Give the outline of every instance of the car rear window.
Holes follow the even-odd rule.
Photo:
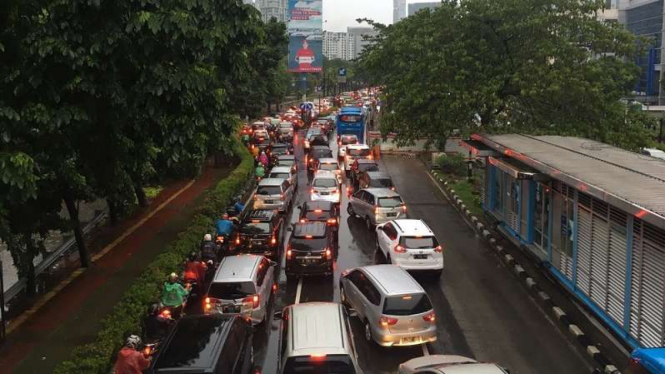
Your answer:
[[[370,150],[368,149],[349,149],[348,152],[350,156],[358,157],[362,157],[369,156],[370,154]]]
[[[281,190],[280,186],[258,186],[256,194],[259,195],[277,195],[281,194]]]
[[[270,223],[268,222],[248,222],[243,225],[242,230],[243,234],[266,234],[271,232]]]
[[[289,129],[293,127],[292,124],[288,123],[281,123],[280,126],[280,128],[285,129]]]
[[[289,178],[289,174],[287,173],[272,173],[269,176],[269,178],[288,179]]]
[[[356,372],[352,362],[348,355],[328,355],[321,357],[315,357],[307,356],[293,357],[288,359],[285,365],[284,374],[356,374]]]
[[[295,164],[295,161],[293,160],[278,160],[278,163],[276,163],[280,166],[291,166]]]
[[[323,163],[318,167],[322,170],[336,170],[338,169],[338,165],[334,163]]]
[[[423,294],[418,294],[394,296],[386,298],[383,309],[383,314],[401,316],[419,314],[432,310],[431,302],[426,294],[422,293]]]
[[[274,145],[271,152],[275,155],[283,155],[288,154],[288,148],[285,146],[280,146],[276,147]]]
[[[391,179],[385,178],[387,179],[370,179],[369,186],[369,187],[386,188],[392,188],[393,184]]]
[[[321,134],[321,128],[315,127],[314,128],[310,128],[310,129],[308,132],[307,137],[310,138],[313,136]]]
[[[355,136],[351,137],[347,137],[343,136],[341,139],[341,144],[343,145],[356,144],[358,143],[358,139]]]
[[[298,251],[322,251],[327,246],[327,241],[325,237],[318,237],[316,238],[294,238],[290,245],[291,249]]]
[[[434,248],[439,245],[435,237],[431,236],[432,237],[419,237],[421,238],[413,237],[402,237],[400,243],[400,244],[406,248],[413,249],[423,249]]]
[[[314,221],[323,221],[332,218],[332,212],[328,211],[320,210],[322,211],[308,211],[305,216],[307,220]]]
[[[378,171],[379,169],[377,164],[370,163],[364,164],[366,163],[359,163],[358,166],[358,170],[363,172],[370,171]]]
[[[255,285],[251,282],[228,282],[221,283],[215,282],[211,284],[210,289],[208,296],[213,298],[227,300],[244,298],[248,296],[256,293]]]
[[[317,159],[321,158],[332,157],[332,151],[329,149],[319,149],[317,150],[313,150],[312,155],[312,157]]]
[[[385,197],[383,198],[379,198],[378,201],[378,205],[379,207],[390,208],[401,206],[403,203],[400,197]]]
[[[336,187],[337,185],[337,180],[332,178],[318,178],[313,181],[312,186],[314,187],[329,188]]]

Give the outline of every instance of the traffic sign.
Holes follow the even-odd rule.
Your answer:
[[[311,103],[301,103],[299,107],[301,108],[299,109],[311,109],[309,110],[313,109],[313,104]]]
[[[348,77],[344,76],[338,76],[337,78],[337,82],[340,83],[346,83],[346,78]]]
[[[338,76],[342,77],[346,77],[347,73],[347,69],[343,67],[338,69]]]

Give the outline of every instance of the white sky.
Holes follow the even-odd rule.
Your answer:
[[[368,18],[381,23],[388,24],[392,24],[393,0],[323,0],[323,29],[329,31],[346,31],[347,27],[360,26],[355,20],[358,18]],[[407,13],[408,11],[408,4],[424,2],[435,2],[438,0],[407,0]]]

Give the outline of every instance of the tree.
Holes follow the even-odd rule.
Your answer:
[[[630,89],[639,72],[632,62],[637,51],[634,36],[620,25],[604,23],[596,19],[596,12],[605,2],[594,0],[559,0],[553,3],[536,0],[469,0],[464,2],[444,1],[442,6],[432,11],[422,11],[394,25],[386,26],[372,23],[381,30],[377,42],[361,56],[361,66],[375,84],[385,85],[386,104],[382,119],[383,131],[396,131],[399,139],[406,142],[423,137],[447,137],[456,129],[465,133],[479,131],[501,131],[541,133],[563,133],[600,139],[605,138],[626,121],[620,100]]]

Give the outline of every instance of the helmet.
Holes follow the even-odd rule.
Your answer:
[[[148,309],[148,314],[151,315],[156,315],[159,313],[160,305],[161,304],[155,303],[154,303],[150,305]]]
[[[135,335],[131,335],[126,339],[125,346],[134,349],[138,349],[141,344],[141,339],[139,336]]]
[[[177,281],[178,277],[178,275],[174,272],[169,275],[168,279],[170,282],[174,282]]]
[[[198,257],[198,254],[195,252],[191,252],[188,256],[188,260],[191,261],[196,261]]]
[[[212,241],[212,237],[211,234],[205,234],[204,237],[204,241]]]

